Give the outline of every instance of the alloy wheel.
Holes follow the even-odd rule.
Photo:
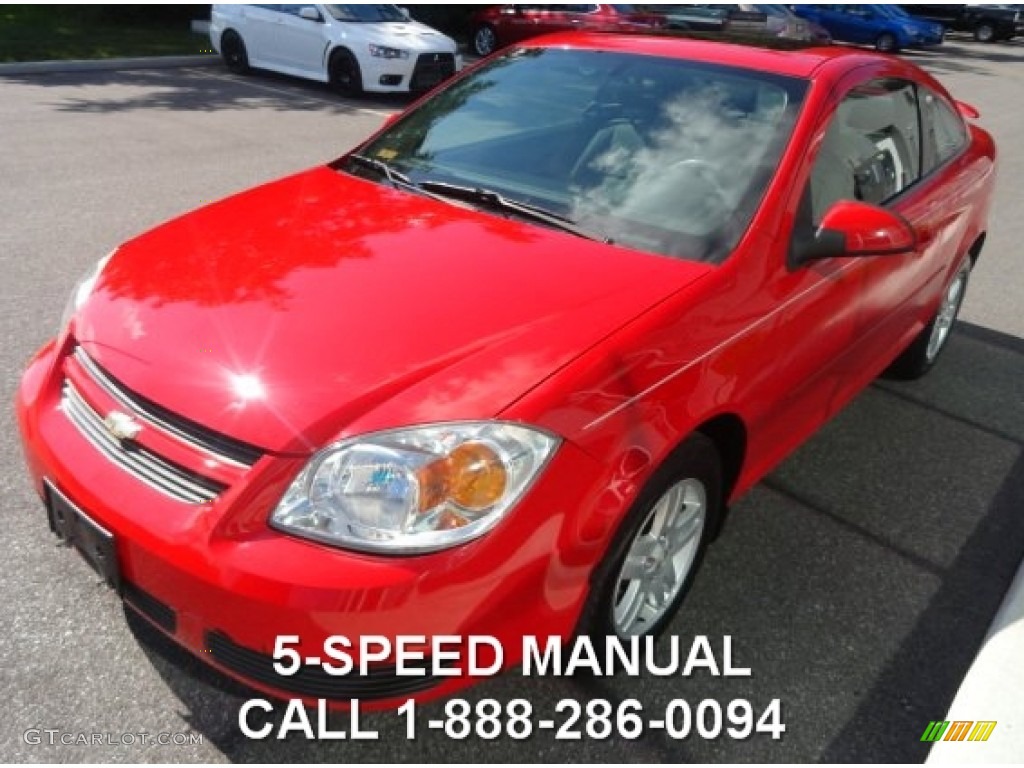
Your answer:
[[[492,53],[495,49],[497,45],[496,35],[493,29],[488,26],[480,26],[477,30],[474,36],[474,49],[477,54],[481,56],[486,56]]]
[[[930,363],[935,360],[947,341],[962,302],[969,269],[964,268],[956,276],[944,295],[934,322],[926,350],[926,359]]]
[[[651,509],[630,545],[615,583],[612,616],[615,632],[622,637],[643,634],[656,624],[670,609],[686,583],[698,554],[707,516],[707,492],[703,483],[694,478],[687,478],[670,487]]]

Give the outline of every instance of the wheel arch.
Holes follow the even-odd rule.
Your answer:
[[[359,79],[358,89],[361,93],[366,86],[362,69],[362,65],[355,51],[344,42],[340,42],[331,45],[325,50],[326,74],[327,82],[333,83],[333,66],[336,58],[342,55],[348,55],[354,62],[358,69]]]
[[[347,53],[355,59],[355,53],[343,42],[339,42],[332,45],[329,45],[324,54],[324,58],[327,69],[327,73],[329,76],[331,66],[337,56],[343,53]]]
[[[972,268],[976,265],[979,259],[987,237],[987,232],[982,231],[975,239],[967,251],[971,261]]]
[[[702,423],[693,431],[703,435],[712,441],[718,452],[722,470],[722,498],[724,503],[730,499],[740,477],[746,456],[748,435],[746,425],[738,415],[730,412],[718,415]]]
[[[223,45],[224,38],[233,35],[235,36],[244,43],[244,39],[240,32],[232,26],[226,26],[219,32],[218,39],[218,44]]]

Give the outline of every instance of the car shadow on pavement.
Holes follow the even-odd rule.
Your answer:
[[[218,66],[207,67],[128,70],[111,70],[1,76],[0,82],[6,80],[44,87],[83,86],[83,95],[63,99],[53,107],[62,112],[99,114],[151,110],[212,112],[222,110],[312,110],[327,111],[342,115],[366,109],[395,111],[404,108],[414,99],[408,95],[366,95],[360,98],[343,98],[326,84],[265,72],[257,72],[246,76],[236,75]],[[117,97],[105,97],[104,87],[116,86]]]
[[[415,742],[405,739],[404,720],[393,713],[365,713],[362,724],[380,731],[380,740],[311,742],[293,733],[283,740],[251,741],[239,733],[238,707],[253,694],[206,667],[137,618],[130,625],[150,661],[185,709],[182,716],[231,761],[487,761],[541,759],[549,762],[622,761],[836,761],[921,761],[928,749],[919,739],[929,720],[943,719],[1024,554],[1024,389],[1024,341],[962,322],[934,372],[918,383],[878,381],[736,505],[669,634],[679,635],[684,653],[695,635],[707,635],[717,652],[725,635],[733,637],[734,664],[752,669],[750,677],[720,677],[703,670],[689,677],[526,678],[516,669],[464,692],[466,700],[525,698],[532,703],[535,719],[554,716],[560,699],[639,700],[648,720],[680,697],[694,705],[711,697],[725,707],[743,698],[760,714],[772,699],[781,699],[786,732],[778,742],[758,733],[744,739],[691,737],[681,741],[651,731],[640,739],[557,741],[549,730],[520,743],[506,738],[453,740],[426,727],[427,717],[443,717],[444,702],[421,705]],[[331,716],[332,727],[345,728],[347,715]],[[662,638],[657,658],[664,664],[668,642]]]

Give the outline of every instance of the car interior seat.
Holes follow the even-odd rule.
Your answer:
[[[639,91],[628,82],[628,78],[619,78],[606,84],[587,110],[582,135],[591,134],[570,170],[570,179],[574,185],[584,188],[594,186],[609,176],[623,180],[629,176],[632,158],[645,147],[645,142],[641,134],[643,121],[643,102],[640,98]]]
[[[593,186],[608,176],[625,179],[629,176],[632,158],[644,148],[644,143],[638,131],[628,118],[620,117],[612,120],[597,131],[587,144],[571,170],[571,178],[574,184],[583,187]]]
[[[898,125],[896,102],[900,94],[893,93],[851,101],[855,108],[849,109],[845,117],[845,124],[853,131],[870,138],[875,147],[871,167],[864,167],[864,173],[872,175],[867,181],[873,188],[865,199],[877,203],[897,193],[906,187],[916,175],[916,159],[903,132]]]
[[[811,180],[811,205],[812,221],[818,223],[831,205],[840,200],[859,200],[878,204],[903,188],[906,171],[902,158],[906,157],[907,143],[893,123],[892,101],[886,96],[848,99],[840,104],[827,131],[814,165]]]

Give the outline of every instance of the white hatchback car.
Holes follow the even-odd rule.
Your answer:
[[[247,5],[213,4],[210,31],[211,42],[233,72],[244,72],[253,67],[334,84],[343,94],[356,95],[364,91],[385,92],[413,92],[427,90],[453,75],[462,66],[455,42],[438,31],[410,19],[406,11],[394,5]]]

